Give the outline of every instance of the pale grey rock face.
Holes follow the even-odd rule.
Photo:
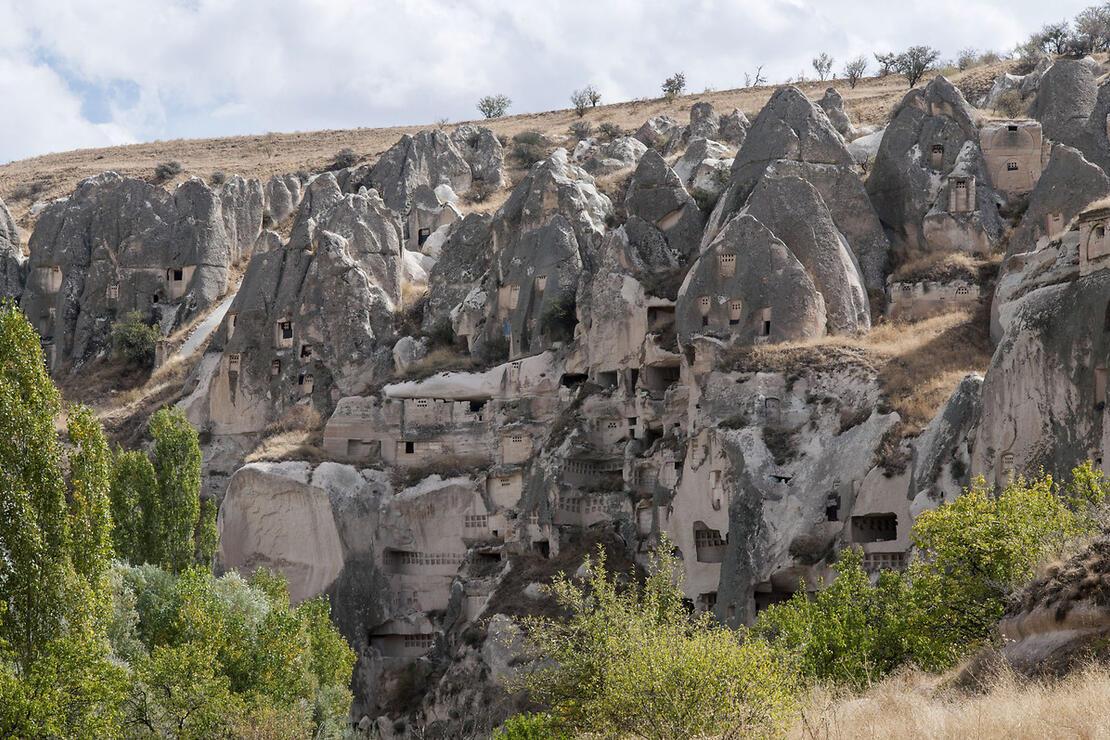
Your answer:
[[[679,122],[667,115],[660,115],[647,120],[635,133],[634,137],[649,147],[665,155],[674,151],[680,146],[685,128]]]
[[[135,310],[169,331],[220,298],[228,289],[228,270],[235,249],[227,233],[220,195],[196,178],[181,184],[172,194],[148,183],[109,172],[83,181],[69,198],[56,201],[43,211],[30,238],[29,278],[21,300],[25,312],[44,338],[53,343],[54,369],[78,365],[108,350],[113,318]]]
[[[755,218],[779,238],[806,269],[824,300],[827,322],[827,333],[843,334],[864,331],[870,328],[870,311],[867,297],[855,258],[845,238],[837,228],[819,193],[804,179],[791,175],[780,175],[770,170],[760,181],[747,202],[744,212]]]
[[[470,165],[457,145],[444,131],[426,131],[411,135],[405,135],[378,160],[371,171],[370,180],[388,207],[399,213],[407,213],[414,192],[419,185],[426,185],[433,188],[446,183],[457,193],[463,193],[470,188],[474,178]]]
[[[612,217],[613,207],[609,199],[597,190],[592,176],[580,168],[570,163],[565,149],[557,149],[550,157],[534,165],[529,172],[516,186],[509,197],[494,216],[492,227],[494,251],[499,252],[530,231],[540,228],[557,216],[570,220],[585,263],[589,261],[592,253],[597,247],[604,232],[606,221]]]
[[[684,184],[688,187],[692,184],[701,167],[706,160],[720,161],[732,157],[729,149],[719,142],[704,138],[692,138],[681,158],[674,164],[674,170]]]
[[[424,331],[434,331],[437,327],[452,325],[452,312],[482,280],[492,263],[491,239],[490,230],[491,217],[483,214],[468,214],[463,220],[453,225],[438,259],[429,276],[429,286],[423,319]]]
[[[851,139],[854,133],[854,127],[844,109],[843,98],[835,88],[829,86],[817,104],[823,109],[834,127],[846,139]]]
[[[1031,115],[1041,122],[1044,136],[1055,141],[1084,150],[1085,128],[1098,100],[1098,87],[1095,76],[1089,66],[1075,60],[1060,59],[1051,64],[1040,78],[1037,87],[1037,94],[1030,111]]]
[[[466,124],[456,128],[451,135],[452,140],[470,166],[474,183],[479,183],[489,188],[498,189],[507,183],[504,171],[503,148],[497,136],[488,128]]]
[[[0,199],[0,298],[11,299],[18,303],[22,293],[25,276],[25,260],[21,246],[20,233],[4,202]]]
[[[881,221],[905,247],[922,250],[953,248],[953,243],[971,244],[974,251],[988,251],[1001,236],[1002,227],[979,147],[973,109],[948,79],[938,76],[923,88],[910,91],[902,100],[885,132],[867,183],[867,191]],[[974,177],[975,200],[971,207],[950,213],[951,219],[944,216],[950,209],[947,200],[949,177]],[[931,225],[924,222],[931,210],[938,216]]]
[[[690,123],[686,135],[687,140],[699,138],[712,139],[718,138],[720,125],[719,118],[711,103],[702,101],[692,105],[690,111]]]
[[[303,192],[303,183],[296,175],[288,174],[286,175],[274,175],[267,182],[264,189],[265,201],[265,215],[269,217],[272,224],[278,224],[284,221],[296,211],[300,204]]]
[[[751,126],[750,122],[744,113],[738,109],[734,109],[732,112],[719,118],[718,135],[720,140],[735,147],[741,147]]]
[[[249,259],[252,250],[261,233],[265,204],[265,192],[261,182],[254,179],[248,180],[236,174],[220,187],[220,196],[224,220],[224,226],[230,243],[231,255],[231,263],[237,265]]]
[[[210,383],[207,401],[193,422],[206,425],[217,434],[257,433],[294,406],[305,403],[326,414],[340,395],[350,395],[392,371],[393,317],[400,300],[401,264],[401,227],[396,215],[374,193],[346,194],[324,209],[325,194],[338,187],[330,173],[318,177],[308,188],[298,224],[287,245],[259,253],[250,260],[241,286],[208,350],[222,352]]]
[[[619,171],[636,165],[648,149],[646,145],[634,137],[621,136],[595,148],[585,160],[582,165],[585,170],[595,177]]]
[[[629,182],[625,200],[625,207],[629,215],[654,226],[663,234],[666,241],[677,253],[687,257],[692,256],[698,248],[704,219],[694,200],[686,190],[678,176],[657,152],[651,150],[644,155]]]
[[[1110,334],[1107,323],[1110,294],[1110,269],[1035,289],[1024,297],[1014,318],[1008,323],[985,376],[982,393],[982,418],[975,440],[971,471],[1001,485],[1013,474],[1035,475],[1041,469],[1065,473],[1084,459],[1103,460],[1110,449],[1110,427],[1106,422],[1106,369],[1110,355]]]
[[[799,177],[809,182],[817,191],[841,234],[846,238],[868,291],[881,291],[884,285],[889,245],[842,137],[833,127],[824,111],[793,86],[778,89],[755,121],[733,163],[730,183],[718,199],[702,236],[702,248],[706,246],[735,213],[743,208],[753,190],[769,172]],[[806,219],[807,213],[800,208],[793,218]]]
[[[908,495],[912,497],[919,508],[929,508],[943,500],[950,500],[960,494],[969,483],[970,455],[981,410],[983,376],[969,375],[962,380],[946,403],[914,443],[914,457]]]
[[[1078,150],[1057,143],[1052,148],[1049,160],[1029,198],[1029,204],[1017,229],[1011,234],[1007,254],[1011,255],[1032,251],[1040,238],[1057,235],[1089,204],[1110,194],[1110,179],[1102,169],[1089,161]]]
[[[828,321],[823,298],[805,268],[784,243],[753,216],[741,214],[732,219],[696,260],[680,290],[676,311],[676,325],[684,346],[697,334],[723,335],[742,343],[751,343],[766,336],[772,342],[823,336]]]

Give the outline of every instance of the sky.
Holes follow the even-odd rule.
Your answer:
[[[822,51],[835,57],[834,72],[852,57],[928,43],[953,59],[961,48],[1008,50],[1045,23],[1072,17],[1092,0],[623,0],[52,0],[0,0],[0,163],[56,151],[154,140],[426,123],[479,117],[474,104],[483,94],[504,93],[512,99],[511,113],[567,108],[572,90],[592,83],[608,102],[658,96],[661,81],[677,70],[685,73],[689,92],[739,87],[758,66],[772,84],[812,71],[809,60]]]

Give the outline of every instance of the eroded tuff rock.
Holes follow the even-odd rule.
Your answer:
[[[957,249],[985,253],[1001,238],[1002,228],[995,201],[983,163],[974,111],[959,91],[945,77],[937,76],[924,88],[912,90],[903,98],[886,130],[867,183],[867,189],[880,219],[908,249]]]
[[[1087,205],[1110,194],[1110,179],[1100,167],[1086,160],[1080,151],[1058,143],[1053,146],[1048,162],[1029,198],[1029,204],[1018,227],[1009,238],[1008,255],[1032,251],[1041,238],[1059,235]]]
[[[697,250],[701,236],[704,217],[678,176],[658,153],[652,150],[643,156],[629,182],[625,199],[625,207],[630,219],[638,219],[653,226],[661,232],[668,245],[684,258],[692,256]]]
[[[1083,150],[1086,126],[1098,99],[1098,87],[1095,75],[1089,65],[1077,60],[1061,59],[1052,63],[1040,77],[1037,86],[1036,96],[1029,113],[1041,123],[1045,136],[1050,139]]]
[[[619,171],[636,165],[649,148],[639,140],[633,137],[622,136],[614,139],[591,150],[590,155],[584,159],[582,167],[592,175],[598,176]]]
[[[19,230],[5,204],[0,199],[0,298],[8,298],[18,302],[22,293],[25,277],[24,265],[26,260],[23,255]]]
[[[734,109],[731,113],[720,116],[718,126],[718,135],[720,140],[736,147],[740,147],[744,142],[751,125],[745,114],[738,109]]]
[[[269,179],[264,187],[265,207],[265,215],[269,217],[271,224],[277,224],[283,222],[296,211],[300,204],[303,190],[303,184],[300,178],[295,175],[275,175]]]
[[[70,197],[52,203],[41,214],[30,239],[29,275],[21,302],[25,312],[48,344],[48,355],[55,370],[78,365],[107,351],[113,318],[134,311],[159,324],[166,334],[224,295],[228,288],[229,268],[251,235],[258,203],[251,198],[239,199],[229,193],[227,200],[196,178],[181,184],[173,193],[139,180],[109,172],[84,180]],[[246,224],[242,239],[228,235],[227,224]]]
[[[489,128],[465,124],[456,128],[451,134],[451,139],[462,153],[464,158],[470,166],[473,182],[493,190],[500,188],[507,183],[504,172],[503,149],[498,138]]]
[[[796,87],[786,87],[778,89],[756,119],[732,165],[730,183],[717,201],[702,238],[703,247],[708,244],[729,218],[742,209],[752,191],[770,167],[802,177],[817,189],[841,233],[847,240],[860,266],[860,270],[869,291],[881,291],[885,276],[889,245],[860,180],[852,158],[845,147],[843,139],[835,130],[822,109],[810,101]]]
[[[442,130],[425,130],[413,135],[405,135],[379,159],[370,172],[369,181],[378,191],[387,206],[399,213],[407,213],[414,192],[418,186],[425,185],[434,189],[440,185],[448,185],[457,193],[463,193],[470,188],[474,180],[472,168],[455,140]]]
[[[286,247],[257,255],[251,260],[240,288],[212,342],[200,372],[204,376],[197,391],[207,401],[190,407],[194,421],[218,434],[256,433],[297,405],[307,405],[328,412],[341,395],[350,395],[381,376],[390,366],[390,348],[394,313],[400,301],[401,231],[395,216],[373,192],[344,196],[299,224]],[[310,202],[320,205],[328,188],[338,188],[331,174],[324,174],[313,183],[320,197]]]
[[[659,115],[648,120],[635,132],[634,137],[649,147],[665,155],[677,150],[681,143],[685,129],[679,122],[667,115]]]
[[[229,240],[231,265],[239,265],[249,259],[254,246],[262,231],[265,202],[265,193],[262,183],[257,180],[248,180],[236,174],[227,180],[220,188],[221,209],[223,214],[225,231]]]

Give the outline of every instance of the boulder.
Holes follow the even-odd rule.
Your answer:
[[[670,153],[679,147],[685,127],[668,115],[659,115],[649,119],[635,132],[634,137],[647,146],[665,155]]]
[[[467,123],[456,128],[451,135],[452,140],[470,166],[473,183],[494,190],[499,189],[508,183],[504,171],[504,161],[503,148],[497,136],[488,128]]]
[[[430,332],[449,325],[456,336],[463,337],[473,334],[466,327],[452,324],[452,312],[483,279],[491,264],[492,257],[490,227],[492,217],[482,214],[468,214],[463,220],[453,225],[440,251],[440,257],[429,274],[429,288],[423,316],[423,331]]]
[[[734,109],[730,114],[720,116],[718,124],[718,136],[720,140],[735,147],[739,147],[743,144],[751,125],[745,114],[738,109]]]
[[[634,167],[647,150],[647,146],[638,139],[626,136],[622,136],[614,139],[593,149],[583,163],[583,168],[595,177]]]
[[[690,109],[690,123],[687,129],[686,138],[690,140],[699,138],[708,139],[716,139],[719,135],[719,117],[710,102],[702,101],[692,105]]]
[[[843,98],[835,88],[829,86],[817,104],[823,109],[834,127],[845,139],[851,139],[854,134],[854,128],[844,109]]]
[[[1052,63],[1040,78],[1030,114],[1042,124],[1043,135],[1047,138],[1082,150],[1084,146],[1084,130],[1098,100],[1098,85],[1090,67],[1078,60],[1060,59]]]
[[[689,188],[700,175],[703,179],[705,173],[709,171],[717,172],[721,167],[719,163],[727,161],[731,164],[731,152],[726,146],[710,139],[702,138],[692,138],[681,158],[674,164],[674,170],[684,185]],[[724,180],[713,194],[718,195],[727,183],[727,171]]]
[[[428,338],[414,338],[410,336],[404,336],[399,339],[394,346],[392,352],[395,371],[397,375],[403,375],[426,356],[428,352]]]

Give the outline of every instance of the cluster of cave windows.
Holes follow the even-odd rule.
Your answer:
[[[396,566],[424,566],[447,565],[459,565],[463,560],[463,555],[455,553],[430,553],[411,551],[387,550],[385,554],[385,561],[387,565]]]
[[[407,634],[403,636],[403,644],[406,649],[412,649],[429,650],[434,644],[435,636],[431,634]]]
[[[484,514],[469,514],[464,516],[464,527],[468,529],[484,529],[488,527],[488,515]]]

